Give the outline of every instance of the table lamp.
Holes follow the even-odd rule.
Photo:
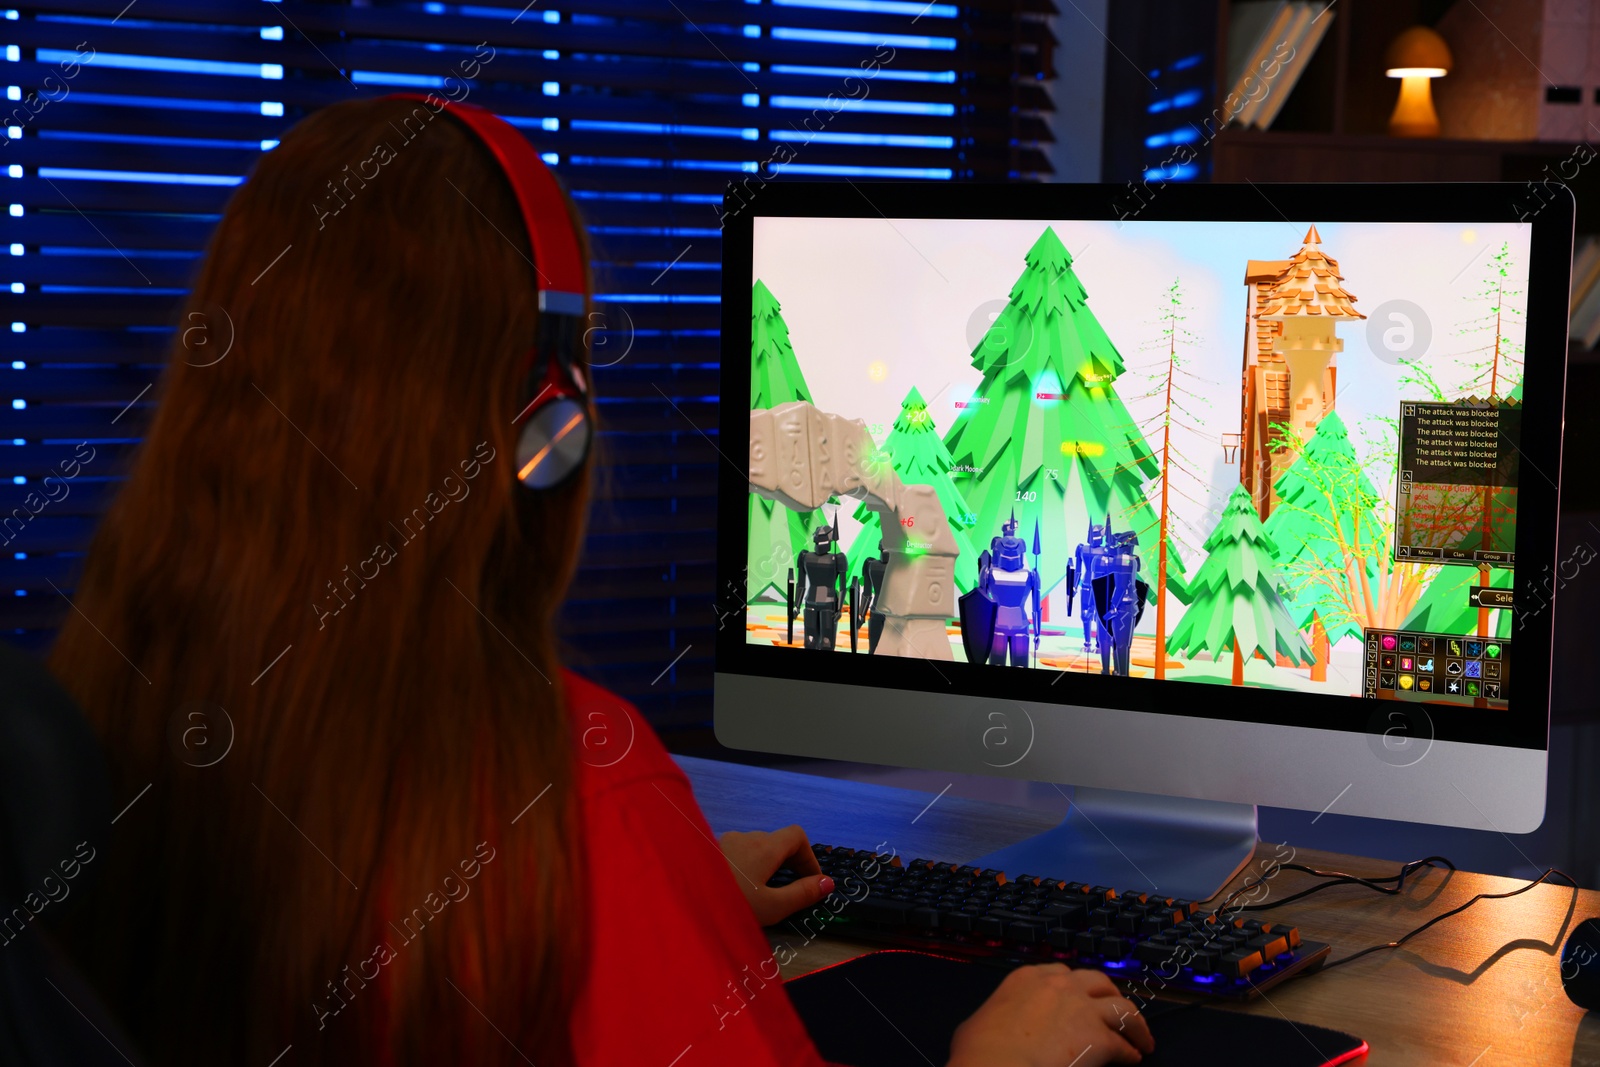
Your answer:
[[[1401,137],[1437,137],[1440,132],[1440,123],[1432,102],[1430,82],[1432,78],[1446,75],[1452,65],[1452,57],[1446,42],[1433,29],[1423,26],[1414,26],[1400,33],[1390,44],[1385,55],[1387,77],[1401,79],[1400,93],[1387,127],[1391,135]]]

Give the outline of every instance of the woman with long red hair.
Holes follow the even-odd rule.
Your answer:
[[[75,953],[146,1055],[158,1066],[196,1064],[818,1064],[817,1053],[781,992],[718,1012],[729,982],[772,957],[758,926],[820,901],[833,887],[815,871],[781,890],[761,885],[780,864],[812,860],[802,831],[724,836],[719,857],[684,777],[631,706],[561,668],[553,620],[579,556],[589,471],[535,493],[518,482],[516,414],[526,405],[524,357],[539,325],[539,264],[505,168],[450,110],[388,97],[329,106],[294,127],[232,198],[206,252],[158,391],[156,413],[126,480],[100,526],[50,663],[96,726],[125,802],[97,888],[66,933]],[[1130,1063],[1151,1046],[1143,1022],[1104,977],[1055,967],[1023,968],[958,1033],[952,1063]]]

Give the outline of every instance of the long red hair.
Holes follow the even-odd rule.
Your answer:
[[[571,1059],[566,1019],[580,978],[583,933],[572,753],[551,619],[574,569],[587,501],[587,474],[538,497],[516,486],[514,428],[522,357],[535,333],[537,276],[511,189],[486,150],[456,122],[415,101],[376,99],[330,105],[292,128],[234,195],[208,246],[157,394],[157,410],[125,483],[100,525],[50,665],[85,708],[108,751],[122,814],[98,889],[68,933],[75,951],[154,1065],[270,1063],[292,1043],[294,1064],[561,1064]]]

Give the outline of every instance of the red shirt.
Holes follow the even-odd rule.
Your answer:
[[[570,1024],[579,1067],[646,1064],[667,1067],[737,1064],[741,1067],[823,1067],[823,1062],[789,1001],[772,951],[695,800],[689,782],[635,708],[617,696],[569,672],[564,672],[567,702],[573,717],[578,756],[578,783],[590,909],[589,969]]]

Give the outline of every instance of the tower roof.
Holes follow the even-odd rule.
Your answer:
[[[1264,304],[1259,313],[1260,318],[1278,320],[1311,316],[1362,319],[1367,317],[1355,308],[1356,296],[1343,289],[1337,261],[1322,251],[1320,235],[1313,223],[1306,233],[1303,247],[1287,262],[1276,282],[1265,295]]]
[[[1247,261],[1245,283],[1275,283],[1289,264],[1291,260],[1258,260],[1252,259]]]

